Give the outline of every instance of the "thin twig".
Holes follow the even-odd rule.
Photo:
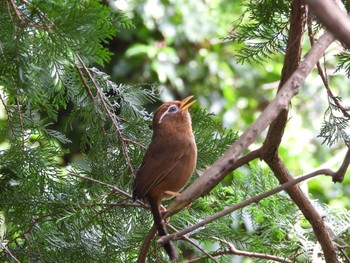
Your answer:
[[[94,101],[94,96],[91,91],[88,84],[85,79],[81,70],[79,67],[75,66],[76,69],[78,73],[81,80],[82,81],[86,91],[90,98]]]
[[[200,251],[213,261],[213,262],[218,263],[220,263],[217,260],[200,246],[197,244],[192,240],[186,236],[183,236],[180,238],[190,243],[191,244]],[[167,226],[173,230],[174,232],[178,232],[178,230],[174,227],[172,225],[168,224]]]
[[[11,252],[5,245],[2,245],[4,244],[0,242],[0,246],[2,247],[6,254],[7,254],[17,263],[21,263]]]
[[[146,149],[148,148],[144,145],[136,141],[123,137],[123,140],[128,143],[131,144],[133,144],[140,147],[141,148],[145,150]]]
[[[329,85],[327,75],[323,70],[319,61],[316,64],[318,73],[327,91],[328,96],[332,99],[333,103],[335,103],[338,108],[340,109],[344,116],[350,119],[350,114],[348,113],[349,109],[348,109],[342,105],[339,101],[334,95]],[[308,24],[308,34],[311,46],[313,46],[315,42],[313,28],[312,30],[311,17],[310,18],[309,16],[307,26]]]
[[[21,106],[20,106],[18,98],[16,98],[17,107],[17,111],[19,116],[21,131],[22,143],[22,148],[24,151],[25,145],[25,134],[23,122],[21,111]]]
[[[140,250],[139,256],[137,262],[138,263],[142,263],[146,262],[146,260],[149,248],[153,239],[157,232],[155,224],[153,224],[153,225],[145,239],[141,247],[141,252]]]
[[[20,11],[15,3],[15,1],[14,0],[10,0],[12,6],[16,15],[16,16],[22,25],[28,27],[33,27],[33,28],[46,30],[54,28],[54,25],[50,25],[40,26],[36,24],[27,22],[22,16]],[[24,2],[27,4],[28,6],[28,2]],[[40,15],[40,12],[39,13]]]
[[[288,263],[292,263],[294,261],[288,260],[288,259],[272,255],[262,253],[252,252],[240,250],[236,249],[232,243],[222,239],[217,238],[213,238],[223,243],[228,246],[228,250],[220,251],[217,253],[224,254],[229,254],[234,255],[243,256],[251,258],[258,258],[262,259],[271,260],[278,262]]]
[[[105,111],[108,115],[110,119],[112,122],[114,128],[121,143],[122,149],[130,170],[132,177],[135,177],[135,175],[128,152],[124,139],[116,121],[112,113],[111,113],[101,92],[100,89],[81,58],[77,53],[76,56],[85,72],[91,81],[99,97],[103,107]]]
[[[123,195],[130,199],[132,199],[132,196],[128,193],[120,189],[113,185],[100,181],[96,179],[84,176],[82,176],[72,172],[71,172],[67,174],[70,176],[71,176],[85,180],[93,182],[107,187],[111,189],[115,192],[119,194]]]
[[[211,222],[229,214],[236,210],[247,206],[253,203],[257,203],[261,200],[267,197],[275,194],[299,183],[307,180],[314,177],[322,174],[327,175],[333,176],[334,172],[329,169],[322,169],[313,172],[309,174],[299,177],[291,181],[289,181],[279,186],[268,191],[252,197],[245,200],[239,203],[229,207],[217,213],[212,215],[201,221],[195,224],[176,233],[171,234],[159,238],[158,241],[161,245],[169,241],[189,233],[197,229],[206,225]]]
[[[347,254],[347,253],[344,252],[343,248],[337,246],[338,249],[342,254],[345,258],[347,263],[350,263],[350,259]]]
[[[15,0],[10,0],[12,6],[17,17],[21,23],[22,25],[27,26],[27,22],[25,21],[21,15],[21,14],[19,10],[14,1]]]

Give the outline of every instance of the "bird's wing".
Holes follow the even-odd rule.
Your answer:
[[[151,143],[151,144],[146,153],[143,162],[138,170],[134,184],[133,196],[136,200],[136,198],[142,198],[169,174],[173,171],[178,164],[178,160],[183,157],[183,151],[182,147],[177,144],[170,145],[166,145],[166,147],[162,147],[162,144],[157,144]]]

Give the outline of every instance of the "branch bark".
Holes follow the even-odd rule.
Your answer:
[[[287,46],[286,61],[283,70],[279,90],[275,98],[246,132],[229,148],[227,152],[210,167],[206,170],[204,174],[191,185],[169,205],[166,217],[175,213],[197,198],[206,194],[212,189],[228,174],[236,167],[236,162],[244,150],[271,124],[267,137],[262,148],[253,154],[262,157],[268,164],[277,177],[281,184],[292,181],[292,177],[284,165],[278,154],[278,149],[288,117],[288,108],[291,100],[298,92],[300,87],[325,50],[335,39],[331,33],[327,32],[322,36],[319,39],[307,54],[299,66],[301,48],[300,47],[304,28],[306,21],[306,10],[299,0],[295,0],[292,5],[291,26],[289,37],[289,42]],[[307,198],[298,186],[293,186],[287,192],[312,225],[315,234],[322,247],[327,262],[337,262],[335,250],[327,231],[320,216]],[[185,234],[180,231],[176,234]],[[169,237],[163,237],[164,240]]]
[[[344,43],[348,47],[350,47],[350,18],[345,14],[345,9],[342,4],[337,4],[336,1],[328,0],[302,0],[303,3],[309,6],[310,10],[314,13],[321,23],[325,25],[329,31],[333,33],[337,39]]]
[[[324,35],[322,35],[305,57],[298,68],[282,87],[276,96],[257,119],[237,140],[226,152],[221,158],[220,158],[210,167],[179,196],[169,205],[167,216],[174,214],[194,200],[206,194],[216,186],[222,179],[236,168],[236,162],[241,155],[248,147],[272,122],[279,114],[283,110],[287,110],[291,100],[298,92],[300,87],[324,51],[335,39],[331,33],[326,32]]]
[[[288,38],[287,49],[278,93],[280,92],[283,86],[292,75],[297,68],[300,60],[302,37],[307,20],[306,17],[307,12],[303,6],[301,6],[301,0],[296,0],[292,2],[291,22],[290,29]],[[287,109],[280,112],[279,116],[274,120],[270,126],[262,148],[261,158],[265,161],[281,184],[294,180],[293,178],[281,159],[278,153],[278,148],[280,144],[288,118],[288,109]],[[309,200],[305,195],[298,185],[296,185],[286,190],[288,194],[312,226],[315,235],[321,246],[325,256],[326,262],[337,262],[336,253],[336,249],[323,222],[322,218]],[[298,42],[294,40],[298,38]]]
[[[175,233],[160,237],[157,241],[161,244],[163,244],[189,233],[214,221],[233,212],[234,211],[240,209],[249,205],[253,203],[257,203],[261,200],[267,197],[275,194],[279,192],[287,189],[301,182],[305,181],[321,174],[330,175],[331,177],[334,173],[328,169],[322,169],[317,171],[316,171],[304,176],[298,177],[298,178],[287,182],[281,185],[266,192],[260,194],[256,196],[251,197],[243,201],[232,206],[228,207],[221,211],[216,213],[193,225]]]

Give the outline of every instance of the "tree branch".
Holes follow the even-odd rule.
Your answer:
[[[210,258],[213,262],[218,263],[219,263],[211,254],[206,251],[200,246],[197,244],[192,240],[186,236],[183,236],[180,238],[188,242],[189,243],[204,254],[206,257]],[[179,230],[172,226],[173,225],[168,224],[168,227],[172,229],[175,233],[176,232]]]
[[[345,44],[350,48],[350,18],[345,14],[345,9],[339,0],[337,5],[336,1],[328,0],[302,0],[303,3],[307,5],[320,21],[321,23],[325,25],[330,32],[339,40]]]
[[[115,192],[122,195],[126,196],[128,199],[132,199],[132,196],[128,193],[120,189],[113,185],[100,181],[96,179],[84,176],[82,176],[78,174],[71,172],[67,175],[74,177],[89,181],[95,183],[105,186],[111,189]],[[139,200],[138,202],[140,202]]]
[[[212,189],[228,174],[233,170],[234,164],[243,152],[271,123],[278,115],[283,110],[287,109],[291,100],[298,92],[305,79],[324,51],[334,40],[334,36],[330,33],[327,32],[321,36],[305,57],[298,68],[282,87],[276,96],[257,119],[236,141],[226,152],[221,158],[220,158],[210,167],[179,196],[169,205],[167,216],[174,214],[197,198],[206,194]]]
[[[334,104],[338,107],[346,118],[350,118],[350,114],[347,112],[350,110],[349,107],[347,107],[345,108],[339,101],[336,96],[335,97],[329,85],[327,75],[323,70],[319,61],[318,61],[316,65],[319,76],[320,76],[324,86],[326,88],[329,99],[328,99],[330,104],[330,98]],[[310,17],[308,20],[308,34],[310,41],[311,46],[313,46],[315,42],[311,21]]]
[[[143,244],[142,245],[137,262],[138,263],[142,263],[146,262],[146,260],[149,248],[153,239],[157,232],[156,225],[155,227],[154,223],[148,234],[144,240]]]
[[[252,197],[245,200],[232,206],[228,207],[221,211],[212,215],[201,221],[189,227],[175,233],[160,237],[157,241],[161,244],[165,243],[189,233],[193,231],[206,225],[211,222],[229,214],[236,210],[247,206],[253,203],[257,203],[261,200],[267,197],[275,194],[299,183],[322,174],[331,176],[335,173],[328,169],[321,169],[300,177],[296,179],[287,182],[279,186],[268,191]]]
[[[122,147],[123,152],[129,168],[133,178],[135,175],[131,162],[125,142],[122,134],[117,123],[115,118],[108,108],[107,104],[100,89],[81,58],[77,53],[76,56],[85,72],[91,81],[95,89],[103,107],[103,108],[111,121],[116,132]],[[89,92],[89,95],[91,98],[92,94],[88,86],[87,86],[84,81],[85,88],[87,88]]]
[[[215,255],[226,254],[236,255],[243,256],[251,258],[258,258],[262,259],[271,260],[278,262],[287,263],[291,263],[294,261],[288,260],[288,259],[272,255],[261,253],[245,251],[236,249],[231,242],[225,241],[227,240],[217,239],[219,241],[227,245],[228,249],[223,250],[225,251],[219,251],[216,253],[214,253]]]
[[[282,72],[281,80],[278,93],[282,90],[284,85],[288,83],[288,79],[293,78],[296,69],[299,70],[298,65],[300,60],[302,37],[306,23],[306,12],[302,6],[300,0],[294,0],[292,4],[290,32],[289,33],[287,47],[289,47],[286,54]],[[278,153],[278,148],[280,144],[288,118],[288,109],[280,112],[278,117],[274,120],[270,126],[262,148],[261,158],[265,161],[281,184],[294,180],[293,178],[281,159]],[[328,232],[321,217],[310,201],[305,195],[303,191],[296,185],[286,190],[289,195],[312,226],[314,233],[322,248],[326,262],[337,262],[336,251]],[[314,61],[312,66],[318,63],[319,57],[323,54],[324,50],[319,49],[318,58]],[[310,53],[321,40],[321,38],[312,46]],[[335,38],[329,33],[325,33],[330,35],[329,38],[331,40]],[[292,40],[299,39],[297,43]]]
[[[17,263],[21,263],[11,252],[1,241],[0,244],[0,245],[5,253],[9,255],[10,259],[11,257],[13,261]]]

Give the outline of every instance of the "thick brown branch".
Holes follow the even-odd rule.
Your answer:
[[[350,19],[345,12],[341,10],[342,5],[341,3],[341,7],[332,0],[302,0],[304,4],[307,4],[311,10],[321,22],[321,23],[325,25],[329,31],[333,33],[337,39],[338,39],[349,47],[350,47]]]
[[[323,174],[332,176],[333,172],[328,169],[322,169],[300,177],[296,179],[287,182],[279,186],[268,191],[252,197],[234,205],[226,208],[218,213],[214,214],[199,222],[189,227],[175,233],[163,236],[157,240],[161,244],[165,243],[189,233],[197,229],[206,225],[211,222],[229,214],[236,210],[247,206],[253,203],[257,203],[261,200],[267,197],[275,194],[279,192],[287,189],[299,183],[319,175]]]
[[[298,66],[300,60],[300,56],[302,40],[302,35],[306,22],[306,14],[307,12],[303,7],[300,0],[296,0],[292,2],[291,23],[287,46],[287,52],[285,58],[279,90],[280,93],[283,86],[294,73]],[[269,166],[281,184],[283,184],[294,179],[278,155],[278,148],[280,144],[288,118],[288,110],[286,109],[280,113],[278,117],[271,124],[262,148],[262,153],[261,157]],[[323,250],[325,258],[327,262],[337,262],[335,248],[321,217],[313,206],[309,200],[298,186],[294,186],[287,190],[288,194],[298,207],[312,226],[316,237],[320,244]],[[299,41],[295,42],[296,37]],[[319,56],[324,52],[322,51],[318,56]],[[316,62],[318,64],[318,58]]]
[[[298,68],[282,87],[272,102],[267,107],[254,123],[248,128],[226,152],[223,156],[219,159],[210,167],[192,184],[168,206],[168,215],[175,213],[199,197],[207,193],[212,189],[228,174],[232,171],[233,164],[237,161],[240,156],[248,147],[271,123],[279,114],[283,110],[287,109],[291,100],[298,92],[300,87],[324,51],[334,40],[333,34],[326,32],[315,44],[305,57]]]

